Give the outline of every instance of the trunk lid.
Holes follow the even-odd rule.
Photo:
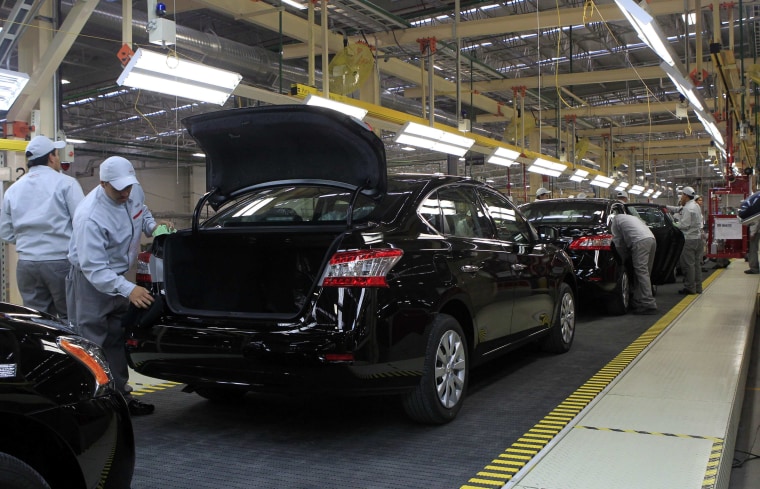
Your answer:
[[[292,181],[296,182],[313,181],[332,182],[343,187],[358,189],[364,194],[372,196],[384,193],[387,185],[385,151],[383,143],[366,123],[332,110],[319,107],[303,105],[280,105],[274,106],[243,108],[196,115],[183,120],[184,125],[206,154],[206,191],[214,191],[208,201],[216,208],[238,192],[250,187],[275,182]]]

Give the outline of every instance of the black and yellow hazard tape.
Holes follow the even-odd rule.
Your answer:
[[[605,389],[683,312],[698,296],[689,294],[606,365],[507,449],[459,489],[491,489],[505,485],[564,429]],[[719,270],[703,281],[704,288],[709,286],[723,270]],[[703,485],[703,489],[710,489],[710,486]]]
[[[168,389],[182,384],[175,382],[168,381],[164,382],[155,384],[130,383],[133,387],[131,394],[136,396],[140,396]]]

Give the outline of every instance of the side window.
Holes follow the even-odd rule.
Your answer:
[[[481,197],[490,215],[496,226],[497,235],[498,239],[518,243],[529,243],[531,234],[529,226],[519,213],[516,212],[514,206],[501,196],[491,192],[485,191],[481,191]]]
[[[418,213],[423,220],[437,232],[440,234],[446,234],[446,230],[444,224],[443,214],[437,192],[434,192],[425,199],[418,209]]]
[[[651,228],[658,228],[665,227],[667,223],[663,212],[660,208],[648,206],[633,207],[629,205],[627,208],[631,214],[637,215]]]
[[[439,190],[438,195],[447,234],[459,237],[488,237],[490,233],[485,218],[473,192],[459,187],[447,187]]]

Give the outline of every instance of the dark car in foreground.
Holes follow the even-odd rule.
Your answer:
[[[0,303],[0,484],[3,489],[129,489],[134,468],[135,454],[132,426],[127,406],[122,396],[115,388],[103,353],[98,346],[79,336],[53,317],[16,305]]]
[[[670,214],[665,206],[647,203],[624,203],[618,200],[599,198],[582,199],[560,198],[532,202],[520,206],[527,219],[543,234],[551,236],[554,243],[564,249],[572,259],[579,287],[579,299],[602,306],[608,314],[618,315],[626,313],[629,309],[632,290],[631,281],[634,276],[630,262],[622,264],[612,249],[612,236],[608,227],[610,216],[625,213],[635,215],[645,221],[656,238],[657,248],[651,278],[653,286],[666,283],[671,280],[683,246],[684,240],[682,232],[676,227]]]
[[[207,155],[207,193],[196,206],[191,228],[155,239],[152,258],[163,261],[163,277],[155,278],[161,313],[150,321],[138,319],[130,327],[129,350],[133,368],[146,375],[187,384],[186,389],[211,399],[231,399],[254,390],[292,393],[399,394],[411,419],[436,424],[452,420],[463,405],[471,368],[529,342],[539,342],[548,350],[561,353],[571,348],[575,329],[575,281],[569,256],[552,244],[541,240],[533,228],[504,196],[485,184],[459,177],[432,175],[387,175],[384,144],[365,123],[333,111],[307,106],[278,106],[228,111],[191,117],[183,122]]]

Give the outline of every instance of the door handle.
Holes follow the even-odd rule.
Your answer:
[[[478,272],[481,268],[481,267],[474,265],[464,265],[461,267],[461,271],[467,273],[474,273]]]
[[[511,265],[512,270],[517,271],[521,271],[526,269],[527,267],[526,265],[518,263],[516,263]]]

